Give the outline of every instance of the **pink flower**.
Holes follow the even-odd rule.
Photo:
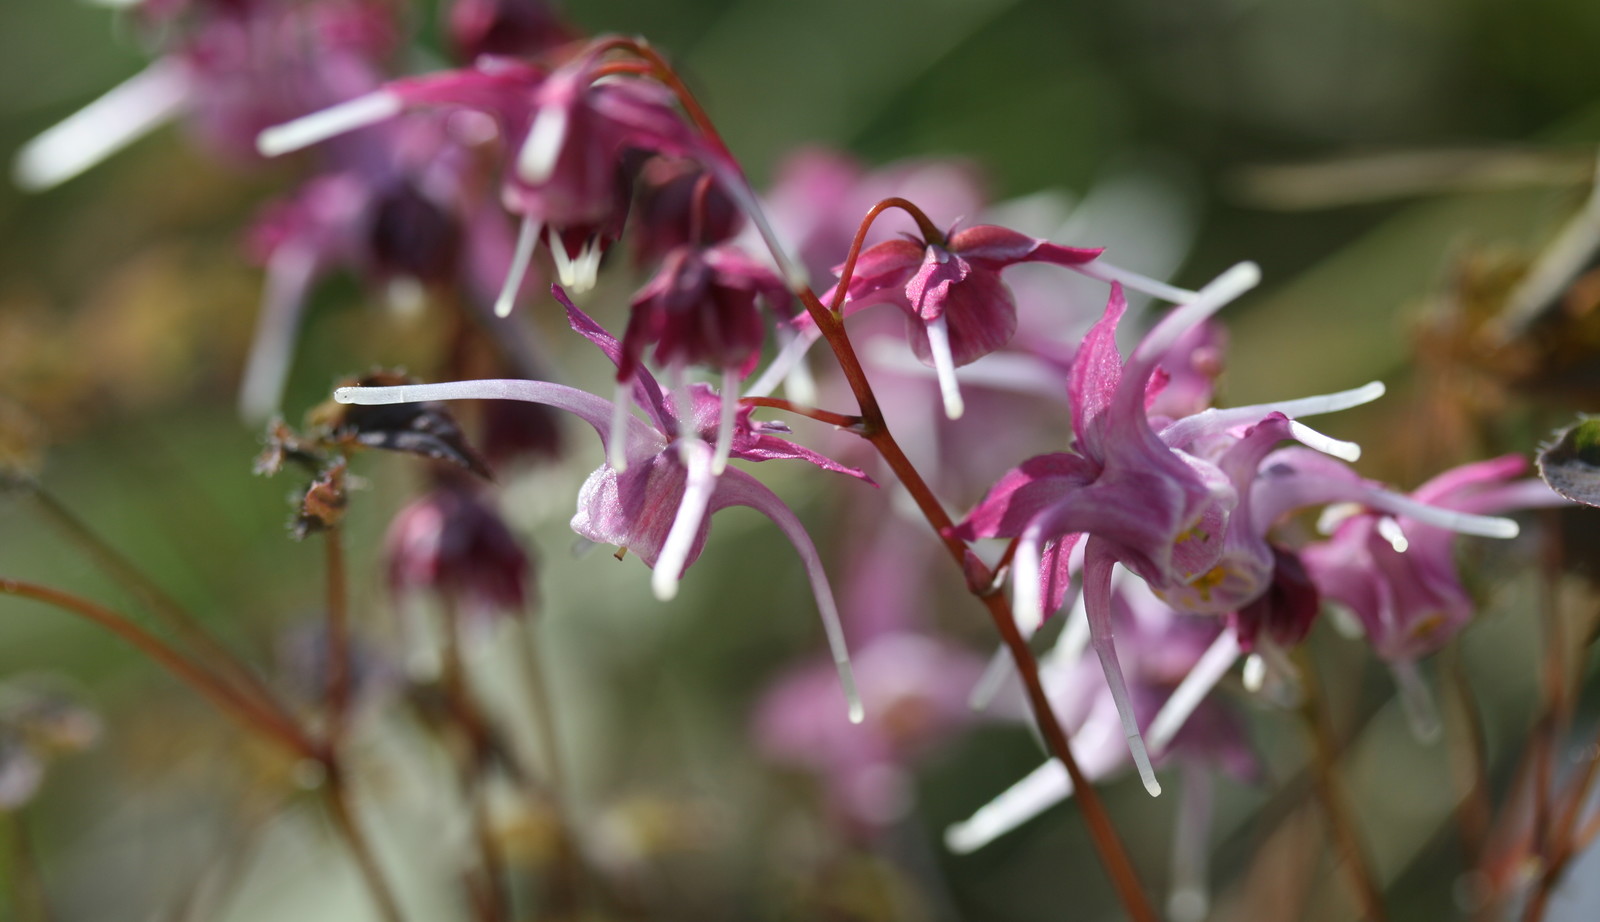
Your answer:
[[[597,395],[559,384],[525,380],[492,380],[386,387],[346,387],[335,391],[339,402],[375,405],[453,399],[512,399],[544,404],[571,412],[595,428],[609,460],[590,475],[581,488],[571,528],[586,539],[627,549],[653,570],[652,588],[663,601],[674,596],[683,573],[698,558],[709,532],[709,519],[717,510],[746,505],[768,516],[792,542],[807,571],[854,722],[862,715],[832,593],[817,550],[793,511],[755,478],[739,469],[715,470],[707,439],[718,433],[723,402],[708,385],[694,385],[670,403],[655,379],[641,366],[621,396],[642,407],[648,423]],[[805,460],[821,468],[868,480],[865,475],[780,437],[782,426],[752,422],[750,406],[740,409],[731,428],[730,453],[734,459],[756,462],[782,459]],[[598,346],[614,364],[622,361],[621,345],[554,287],[552,292],[565,304],[572,328]]]
[[[843,309],[846,314],[880,303],[895,304],[908,314],[907,338],[917,357],[938,371],[949,417],[960,417],[962,408],[954,380],[954,368],[969,363],[1005,345],[1017,329],[1016,305],[999,272],[1008,266],[1032,261],[1074,266],[1096,259],[1100,250],[1069,248],[992,225],[979,225],[951,233],[947,239],[934,241],[906,238],[882,242],[862,252],[849,282]]]
[[[618,380],[624,380],[636,371],[644,348],[654,344],[654,361],[661,366],[703,365],[733,372],[739,379],[747,376],[758,361],[767,329],[755,305],[759,295],[770,307],[783,312],[792,301],[781,279],[764,265],[731,244],[713,247],[681,246],[668,253],[656,275],[634,296],[630,318],[622,340],[623,357],[618,369]]]

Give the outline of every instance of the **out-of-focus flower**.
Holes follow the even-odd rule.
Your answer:
[[[46,769],[51,759],[85,749],[98,739],[102,728],[99,717],[79,700],[77,695],[47,676],[20,676],[0,682],[0,811],[17,809],[33,798],[44,779]]]
[[[733,245],[704,248],[685,245],[668,252],[653,279],[634,296],[629,322],[622,339],[622,363],[618,369],[618,380],[625,380],[636,370],[645,347],[654,344],[653,360],[660,366],[704,365],[744,379],[759,360],[766,328],[755,304],[759,296],[774,310],[783,311],[792,301],[784,284],[771,270]]]
[[[527,553],[500,516],[458,478],[448,478],[398,512],[389,527],[386,546],[389,585],[396,594],[426,590],[448,599],[468,616],[519,615],[528,608],[533,570]]]
[[[806,567],[854,721],[862,715],[831,589],[814,545],[793,511],[759,481],[739,469],[714,470],[713,453],[706,441],[718,433],[723,402],[709,386],[695,385],[670,403],[655,379],[641,366],[632,377],[630,398],[646,412],[648,423],[597,395],[550,382],[518,380],[469,381],[437,384],[339,388],[335,396],[342,404],[377,405],[451,399],[513,399],[545,404],[571,412],[596,429],[609,460],[589,476],[581,489],[572,528],[583,537],[631,551],[653,570],[652,587],[660,599],[672,598],[684,571],[697,559],[708,535],[710,515],[728,506],[748,506],[768,516],[792,542]],[[730,438],[731,458],[749,461],[801,459],[824,469],[866,479],[865,475],[780,437],[781,426],[753,422],[748,406],[737,414]],[[566,306],[572,328],[598,346],[615,365],[622,361],[621,345],[554,287],[553,292]]]
[[[148,11],[170,37],[167,51],[150,66],[26,145],[14,162],[14,178],[24,189],[45,189],[71,179],[176,116],[185,116],[205,146],[228,159],[254,160],[256,136],[266,128],[366,93],[381,83],[381,62],[392,54],[399,33],[394,22],[395,5],[375,0],[325,0],[313,4],[288,0],[260,0],[256,2],[222,2],[163,5]]]
[[[1470,622],[1475,607],[1461,580],[1453,555],[1453,537],[1462,528],[1451,528],[1453,518],[1467,519],[1519,509],[1567,505],[1567,501],[1538,479],[1514,479],[1528,470],[1526,458],[1511,455],[1459,467],[1435,476],[1408,497],[1417,505],[1439,511],[1431,515],[1409,508],[1361,506],[1330,507],[1331,519],[1339,522],[1329,539],[1304,547],[1300,554],[1315,585],[1325,598],[1347,608],[1361,624],[1376,654],[1394,669],[1408,712],[1420,729],[1434,722],[1432,701],[1415,670],[1415,661],[1438,650]]]
[[[816,773],[823,779],[830,803],[844,820],[872,829],[894,823],[911,807],[912,792],[909,764],[967,725],[974,715],[966,705],[966,691],[982,669],[975,656],[921,633],[895,632],[880,635],[859,646],[856,659],[862,678],[862,695],[873,704],[872,717],[858,727],[840,723],[836,716],[843,702],[831,663],[811,662],[788,671],[773,684],[757,707],[753,727],[758,747],[771,759]]]
[[[449,5],[447,21],[449,36],[458,59],[469,62],[483,55],[522,57],[534,56],[554,49],[576,38],[577,34],[560,16],[554,5],[546,0],[455,0]]]

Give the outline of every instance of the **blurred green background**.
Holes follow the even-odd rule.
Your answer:
[[[1224,392],[1230,401],[1314,393],[1382,377],[1397,386],[1384,404],[1329,423],[1330,433],[1367,441],[1367,472],[1407,484],[1459,457],[1423,454],[1395,431],[1435,411],[1426,392],[1407,388],[1420,313],[1453,289],[1460,259],[1487,252],[1527,261],[1583,202],[1600,121],[1594,78],[1600,3],[1467,0],[1130,0],[1098,4],[1035,0],[660,0],[569,3],[568,15],[588,31],[642,33],[681,67],[760,188],[784,153],[806,143],[843,147],[876,164],[910,156],[958,156],[981,163],[997,200],[1051,188],[1078,194],[1134,165],[1192,193],[1199,215],[1192,253],[1175,281],[1196,286],[1240,258],[1261,263],[1265,285],[1226,315],[1235,340]],[[1116,909],[1076,819],[1061,809],[985,852],[959,861],[938,854],[936,833],[1034,765],[1036,749],[1017,728],[980,729],[922,769],[925,828],[875,852],[842,845],[815,814],[804,779],[764,768],[745,740],[750,705],[776,669],[816,648],[809,594],[780,537],[752,514],[726,514],[676,602],[655,604],[644,567],[571,554],[570,497],[600,451],[574,430],[570,461],[507,487],[519,524],[540,548],[543,633],[584,817],[643,849],[657,918],[1112,918]],[[288,482],[250,475],[261,437],[234,417],[234,391],[261,280],[244,259],[237,230],[290,173],[233,171],[206,161],[170,128],[61,188],[34,197],[0,185],[0,397],[31,414],[48,448],[45,483],[232,643],[267,662],[278,633],[318,610],[321,549],[286,539]],[[73,677],[105,715],[106,735],[95,751],[60,762],[29,815],[60,919],[151,918],[242,830],[255,784],[231,728],[112,638],[36,606],[0,600],[0,676],[50,669]],[[62,0],[8,0],[0,6],[0,158],[143,65],[142,51],[107,10]],[[1418,749],[1384,710],[1352,773],[1399,918],[1443,918],[1456,910],[1438,752]],[[337,847],[304,814],[254,822],[258,861],[228,903],[226,919],[357,919],[367,906]],[[427,362],[429,329],[388,324],[348,280],[318,290],[290,386],[290,414],[323,399],[335,377],[371,366]],[[1533,691],[1534,638],[1527,612],[1486,619],[1465,644],[1484,691],[1495,753],[1515,752]],[[63,586],[114,603],[129,601],[16,498],[0,499],[0,573]],[[354,590],[361,618],[376,618],[385,601],[377,561],[382,529],[417,477],[407,461],[372,457],[359,472],[371,482],[350,522]],[[1262,169],[1374,154],[1452,151],[1479,167],[1527,155],[1535,165],[1494,189],[1444,170],[1271,174]],[[1298,816],[1269,790],[1227,789],[1215,880],[1225,893],[1276,829],[1254,811]],[[430,777],[400,745],[390,757],[393,855],[429,854]],[[1148,880],[1163,879],[1170,808],[1119,782],[1107,797]],[[1527,450],[1588,397],[1571,390],[1519,404],[1472,450]],[[1321,656],[1355,686],[1348,711],[1368,714],[1389,692],[1356,650],[1329,644]],[[1337,875],[1323,868],[1306,917],[1343,918],[1351,911]],[[1260,733],[1289,778],[1298,742],[1286,718],[1264,716]],[[955,634],[985,650],[989,631],[975,605],[943,616]],[[1515,611],[1534,591],[1512,572],[1503,575],[1494,611]],[[804,508],[824,545],[833,500],[811,499]],[[438,881],[419,878],[403,889],[441,913]],[[434,32],[431,6],[415,14],[420,31]],[[778,493],[803,495],[777,471]]]

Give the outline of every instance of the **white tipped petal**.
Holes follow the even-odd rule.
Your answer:
[[[980,712],[986,710],[1004,683],[1014,672],[1014,666],[1008,648],[1003,645],[998,647],[989,660],[983,672],[969,694],[968,705],[971,710]]]
[[[810,284],[805,270],[791,261],[748,181],[736,168],[716,157],[707,158],[705,164],[720,181],[725,191],[730,194],[754,225],[773,258],[788,288],[797,294],[806,291]]]
[[[737,392],[737,374],[733,370],[725,369],[722,374],[722,389],[718,431],[712,459],[712,473],[719,476],[726,467],[731,448],[739,406]]]
[[[1178,808],[1173,836],[1172,883],[1167,900],[1168,922],[1203,922],[1210,909],[1208,878],[1209,839],[1213,812],[1213,788],[1205,766],[1192,762],[1185,762],[1181,767],[1181,798]]]
[[[944,837],[946,847],[954,853],[965,854],[973,852],[1072,795],[1073,789],[1070,777],[1060,762],[1053,759],[1039,767],[965,820],[947,828]]]
[[[631,381],[618,382],[616,386],[610,423],[610,436],[607,442],[607,463],[615,471],[620,474],[628,468],[625,434],[631,414],[629,408],[632,397]]]
[[[1413,735],[1419,742],[1430,744],[1438,741],[1442,732],[1442,724],[1434,697],[1415,661],[1403,660],[1390,664],[1397,686],[1399,699]]]
[[[22,146],[13,163],[13,179],[24,191],[42,191],[66,181],[95,166],[171,118],[181,109],[189,94],[190,78],[183,66],[169,59],[159,60]]]
[[[704,520],[717,479],[711,472],[711,452],[709,447],[697,439],[681,439],[680,444],[685,446],[684,455],[688,469],[685,490],[671,528],[653,567],[651,585],[658,600],[666,601],[675,597],[680,579]]]
[[[1377,534],[1386,541],[1396,553],[1405,553],[1409,547],[1409,541],[1397,520],[1389,516],[1383,516],[1377,521],[1376,528]]]
[[[543,106],[537,113],[518,157],[517,170],[520,177],[527,182],[535,185],[545,182],[552,174],[566,137],[569,120],[567,109],[562,106]]]
[[[1040,528],[1030,524],[1019,540],[1016,552],[1013,557],[1013,618],[1023,637],[1030,637],[1037,631],[1044,617],[1040,589],[1041,551]]]
[[[1092,643],[1101,661],[1120,719],[1131,756],[1146,789],[1151,796],[1159,796],[1162,788],[1155,776],[1152,764],[1134,713],[1131,699],[1120,665],[1116,660],[1115,648],[1108,641]]]
[[[931,355],[941,392],[946,417],[952,420],[958,419],[964,414],[964,405],[955,373],[955,367],[950,346],[947,319],[942,315],[925,324]]]
[[[253,423],[263,422],[280,408],[285,383],[293,356],[307,291],[315,272],[316,258],[309,248],[290,246],[281,247],[269,257],[266,283],[239,393],[238,407],[241,418]]]
[[[1179,337],[1258,284],[1261,278],[1260,268],[1254,263],[1246,261],[1238,264],[1227,270],[1198,292],[1194,298],[1183,303],[1162,319],[1143,339],[1130,359],[1129,365],[1157,363]]]
[[[1259,693],[1264,686],[1267,672],[1267,666],[1263,657],[1258,653],[1253,653],[1246,657],[1242,673],[1242,682],[1245,689],[1252,694]]]
[[[1332,438],[1297,421],[1291,420],[1289,424],[1290,435],[1303,444],[1315,450],[1351,463],[1358,461],[1362,452],[1360,445],[1354,442]]]
[[[1109,283],[1114,282],[1129,288],[1175,304],[1181,304],[1197,298],[1199,293],[1168,284],[1138,273],[1115,266],[1098,258],[1087,262],[1069,267],[1082,274]]]
[[[1515,521],[1505,517],[1481,515],[1456,511],[1429,505],[1400,494],[1385,490],[1374,490],[1369,502],[1373,507],[1409,518],[1423,524],[1435,526],[1459,533],[1485,537],[1506,539],[1515,538],[1521,530]]]
[[[274,157],[310,146],[357,129],[385,121],[400,114],[404,107],[403,100],[395,93],[379,90],[262,131],[257,139],[257,149],[264,157]]]
[[[787,378],[792,380],[793,374],[803,367],[803,357],[821,336],[820,330],[813,325],[794,333],[780,334],[786,336],[784,343],[770,365],[762,373],[745,391],[745,396],[756,397],[767,397]],[[804,403],[810,403],[814,401],[803,399],[790,388],[790,397]]]
[[[1160,754],[1165,752],[1173,739],[1198,706],[1238,659],[1241,652],[1236,635],[1230,630],[1225,629],[1195,664],[1166,701],[1151,723],[1147,741],[1151,751]]]
[[[847,646],[833,594],[819,555],[814,544],[793,511],[765,486],[749,475],[737,469],[728,469],[718,481],[718,508],[735,504],[748,506],[768,516],[790,540],[800,558],[808,576],[842,688],[847,699],[848,715],[852,723],[861,723],[865,713],[856,687]]]
[[[532,258],[540,230],[540,223],[528,216],[524,216],[521,222],[513,253],[513,258],[502,288],[495,302],[494,313],[499,317],[507,317],[511,312],[521,288]]]

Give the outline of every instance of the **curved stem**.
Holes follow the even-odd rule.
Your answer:
[[[1153,922],[1157,919],[1123,845],[1098,796],[1080,770],[1063,729],[1054,714],[1040,680],[1036,661],[1016,626],[1004,596],[993,588],[993,573],[974,556],[964,543],[952,536],[954,522],[894,438],[859,359],[845,333],[841,316],[826,306],[796,273],[786,271],[793,289],[833,351],[850,388],[859,403],[861,421],[854,429],[871,443],[901,481],[958,566],[969,579],[1016,662],[1035,720],[1051,751],[1068,772],[1096,849],[1128,914],[1136,922]],[[724,141],[699,103],[670,65],[643,40],[610,38],[593,47],[627,49],[650,63],[657,78],[676,94],[686,113],[717,153],[735,163]],[[788,256],[776,250],[776,242],[765,234],[779,264],[788,267]],[[942,241],[942,235],[929,221],[922,229],[931,238]],[[760,221],[759,209],[752,217]]]
[[[871,226],[879,215],[891,208],[900,208],[915,220],[924,236],[925,242],[942,244],[945,236],[920,208],[904,198],[891,197],[882,200],[873,206],[862,219],[849,250],[829,306],[830,310],[837,312],[842,305],[858,259]]]
[[[1336,847],[1341,852],[1365,919],[1369,922],[1385,922],[1387,917],[1381,888],[1359,836],[1355,821],[1339,787],[1335,772],[1338,755],[1333,733],[1313,663],[1305,656],[1301,661],[1305,692],[1300,713],[1312,744],[1311,764],[1317,795],[1323,806]]]
[[[86,599],[53,588],[0,577],[0,593],[39,601],[84,618],[110,631],[199,693],[246,729],[275,740],[302,757],[321,760],[323,752],[299,727],[222,680],[119,613]]]
[[[22,483],[46,517],[70,540],[79,545],[98,566],[132,593],[146,608],[189,644],[217,670],[219,680],[235,685],[242,696],[254,698],[288,723],[291,719],[288,711],[248,665],[203,629],[198,620],[170,595],[38,483],[28,479]]]

